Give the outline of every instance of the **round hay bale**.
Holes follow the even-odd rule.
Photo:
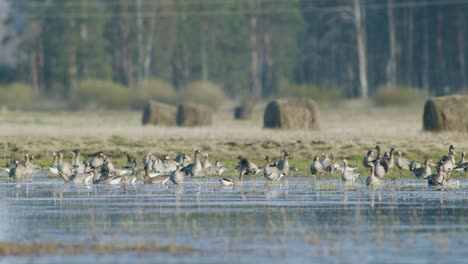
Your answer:
[[[204,105],[194,104],[182,104],[178,106],[176,118],[176,122],[178,126],[207,126],[212,124],[212,111],[210,107]]]
[[[424,107],[423,120],[423,128],[427,131],[468,131],[468,96],[456,95],[451,96],[437,97],[427,100]]]
[[[241,105],[234,108],[234,119],[239,120],[248,120],[252,118],[252,116],[255,105],[254,103],[245,103]]]
[[[279,99],[270,102],[267,106],[264,113],[264,127],[267,128],[294,129],[315,130],[319,130],[319,112],[317,104],[311,99]]]
[[[142,122],[143,125],[147,125],[149,124],[153,125],[176,126],[176,111],[177,111],[176,107],[171,105],[155,101],[149,100],[145,106],[143,111]]]

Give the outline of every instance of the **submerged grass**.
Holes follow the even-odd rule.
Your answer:
[[[191,254],[198,250],[191,247],[173,244],[165,245],[160,245],[152,243],[147,243],[127,245],[107,244],[75,244],[53,243],[52,242],[46,243],[24,243],[6,242],[4,241],[0,243],[0,256],[26,256],[49,255],[59,255],[63,256],[80,255],[87,253],[101,254],[128,253],[132,252],[135,253],[143,253],[147,252],[156,253],[154,252],[177,254]]]

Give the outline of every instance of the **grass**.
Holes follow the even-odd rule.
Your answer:
[[[0,146],[4,151],[0,156],[0,160],[10,155],[14,158],[19,158],[26,152],[35,154],[38,163],[44,166],[50,163],[53,151],[81,148],[84,158],[89,158],[98,151],[110,153],[115,163],[123,163],[127,151],[139,158],[149,151],[157,155],[169,155],[173,157],[178,153],[187,153],[192,155],[195,149],[209,152],[212,164],[217,158],[233,169],[237,155],[242,155],[261,166],[264,162],[263,157],[268,154],[275,160],[280,159],[284,150],[292,153],[290,164],[307,175],[309,166],[314,156],[333,152],[338,162],[347,157],[351,166],[359,166],[362,176],[367,174],[360,163],[367,150],[379,144],[386,150],[393,146],[402,151],[407,160],[416,159],[422,161],[426,156],[436,160],[446,153],[450,144],[456,144],[458,154],[463,150],[468,150],[468,142],[465,133],[428,133],[422,131],[422,105],[420,110],[400,108],[381,108],[363,107],[358,103],[352,102],[339,108],[331,109],[322,109],[320,115],[321,131],[281,131],[262,128],[262,108],[254,110],[255,118],[249,121],[234,121],[230,104],[221,109],[215,118],[213,126],[193,128],[140,126],[141,112],[67,112],[51,113],[9,112],[0,114]],[[390,177],[401,177],[396,170]]]
[[[135,253],[156,252],[176,254],[188,254],[197,251],[193,248],[174,244],[164,245],[160,245],[152,243],[146,243],[127,245],[119,245],[111,243],[107,244],[74,244],[72,245],[60,243],[33,243],[28,242],[24,243],[6,242],[0,242],[0,256],[19,256],[56,255],[66,256],[75,255],[81,255],[87,253],[101,254],[128,253]]]

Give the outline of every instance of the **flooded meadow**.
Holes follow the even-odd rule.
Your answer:
[[[39,174],[22,183],[11,182],[5,176],[0,184],[1,210],[0,242],[1,263],[77,263],[88,262],[111,263],[214,263],[227,262],[250,263],[302,263],[307,262],[330,263],[356,262],[367,263],[435,263],[440,262],[463,263],[467,256],[468,214],[468,181],[462,178],[459,189],[444,190],[428,187],[427,183],[414,179],[387,180],[382,188],[374,189],[367,187],[362,179],[350,186],[345,186],[339,179],[315,179],[310,176],[290,177],[273,184],[258,176],[249,176],[241,187],[221,187],[217,177],[198,179],[188,178],[184,186],[166,185],[145,185],[138,182],[133,185],[123,186],[65,184],[62,179],[48,177],[44,174]]]

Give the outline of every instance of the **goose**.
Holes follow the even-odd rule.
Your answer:
[[[80,162],[80,159],[81,153],[79,149],[76,149],[72,151],[74,154],[74,159],[72,163],[72,165],[77,173],[85,173],[87,165],[88,167],[89,165],[89,163],[84,162]]]
[[[283,160],[276,161],[278,162],[277,163],[276,167],[280,170],[286,175],[288,175],[289,171],[289,161],[288,161],[290,154],[290,152],[284,152]]]
[[[396,166],[401,170],[409,170],[409,164],[408,160],[402,157],[402,155],[401,151],[398,151],[397,153]]]
[[[16,160],[15,162],[14,160],[14,167],[11,168],[9,172],[9,177],[15,179],[16,181],[20,181],[24,179],[25,173],[24,174],[25,169],[24,165],[20,164],[20,161]]]
[[[422,166],[421,162],[414,160],[412,160],[409,164],[409,170],[412,171],[416,169],[421,168]]]
[[[102,153],[97,153],[94,158],[89,161],[89,164],[91,168],[101,168],[104,161],[105,155]]]
[[[240,174],[239,179],[223,178],[219,179],[220,183],[224,186],[242,186],[243,184],[243,182],[244,176],[247,171],[247,169],[245,168],[241,170]]]
[[[155,157],[151,154],[153,153],[149,152],[143,156],[142,161],[143,166],[146,167],[148,166],[149,167],[151,166],[151,162]]]
[[[366,185],[370,187],[373,187],[381,185],[381,180],[375,174],[375,167],[373,163],[371,162],[369,162],[368,166],[370,169],[370,175],[367,177],[366,181]]]
[[[98,184],[98,183],[103,184],[118,185],[123,184],[123,176],[119,175],[115,175],[115,169],[112,163],[108,157],[104,157],[103,163],[101,166],[101,173],[99,174],[97,170],[97,168],[93,168],[94,177],[93,178],[93,183]]]
[[[446,182],[447,182],[446,186],[451,187],[456,181],[452,179],[448,179],[450,178],[450,171],[447,171],[445,167],[448,161],[447,159],[443,161],[442,161],[440,165],[440,168],[437,174],[432,174],[428,176],[427,177],[428,185],[436,185],[443,186],[445,181]]]
[[[324,153],[322,153],[322,160],[320,161],[323,169],[326,171],[328,171],[328,167],[331,165],[331,161],[329,157]]]
[[[202,166],[200,161],[199,156],[201,152],[198,150],[196,150],[194,154],[195,156],[195,161],[184,167],[180,170],[183,172],[188,176],[196,177],[198,173],[202,170]]]
[[[145,184],[151,184],[162,185],[166,184],[166,182],[171,178],[169,177],[164,176],[160,177],[150,177],[149,173],[149,169],[147,165],[145,168],[144,183]]]
[[[313,161],[311,165],[310,166],[310,171],[312,175],[323,174],[323,168],[321,162],[319,160],[318,156],[315,156]]]
[[[52,163],[49,167],[48,170],[49,168],[49,173],[53,176],[57,175],[59,174],[58,167],[58,156],[56,152],[53,152],[53,159]]]
[[[184,183],[185,178],[183,173],[181,173],[180,168],[181,168],[179,164],[176,165],[176,170],[172,171],[169,178],[173,184],[180,185]]]
[[[164,166],[162,160],[153,156],[150,161],[146,165],[143,163],[144,168],[145,166],[149,166],[150,170],[151,173],[151,171],[157,174],[154,176],[157,176],[162,175],[164,172]]]
[[[415,169],[412,171],[412,175],[418,178],[420,178],[427,179],[429,175],[433,174],[432,173],[430,166],[433,165],[433,164],[431,160],[426,158],[424,163],[425,165],[425,167],[423,167]]]
[[[363,158],[362,163],[365,168],[369,168],[369,162],[373,160],[372,159],[373,151],[372,150],[368,150],[368,151],[365,157]]]
[[[164,171],[167,172],[171,172],[177,169],[177,165],[179,165],[176,161],[169,159],[171,158],[167,155],[166,155],[163,160]]]
[[[222,164],[219,160],[216,160],[214,166],[214,167],[216,170],[218,174],[218,175],[222,175],[227,169],[226,165]]]
[[[63,161],[63,152],[59,152],[58,155],[59,156],[57,168],[60,175],[63,177],[69,178],[72,175],[73,171],[71,164]]]
[[[435,167],[438,172],[440,171],[443,172],[448,172],[452,171],[455,167],[455,153],[454,151],[450,151],[452,152],[447,156],[443,156],[441,160],[435,164]],[[442,166],[440,165],[445,164],[445,166]]]
[[[348,170],[348,161],[345,159],[343,159],[343,173],[342,171],[341,177],[342,181],[351,181],[349,182],[355,181],[358,177],[359,173],[356,173],[358,172]]]
[[[247,170],[246,175],[252,174],[256,174],[261,171],[256,164],[252,163],[253,162],[248,161],[248,159],[241,156],[239,156],[236,158],[240,160],[239,161],[235,168],[239,173],[245,168]]]
[[[25,159],[24,167],[25,167],[24,173],[27,174],[31,174],[35,173],[38,169],[37,168],[33,163],[34,156],[27,153],[26,152]]]
[[[94,173],[90,171],[89,170],[89,163],[87,162],[83,162],[85,163],[82,163],[84,167],[83,172],[78,172],[69,177],[67,181],[64,177],[65,182],[72,182],[78,184],[91,184],[93,183]]]
[[[276,167],[270,167],[270,157],[267,155],[265,158],[266,163],[263,169],[263,173],[265,178],[271,181],[279,181],[282,177],[286,176],[285,175],[281,170]]]
[[[389,153],[386,152],[384,156],[384,159],[382,160],[384,164],[383,165],[386,169],[387,174],[388,172],[388,171],[393,169],[395,164],[394,154],[395,148],[393,147],[392,146]]]
[[[375,176],[381,179],[384,177],[385,173],[385,169],[381,164],[381,157],[379,156],[378,155],[376,160],[374,160],[374,172]]]
[[[209,156],[207,152],[206,151],[203,155],[204,157],[204,161],[200,164],[202,165],[202,169],[206,169],[212,166],[212,165],[208,160],[208,156]]]
[[[190,164],[191,162],[192,164],[192,159],[186,154],[178,154],[175,159],[175,161],[179,163],[182,167],[184,167]]]
[[[376,151],[376,155],[379,156],[381,155],[381,149],[380,145],[376,145],[375,149]]]
[[[461,154],[461,157],[459,162],[457,166],[456,166],[454,170],[458,172],[466,172],[468,169],[468,161],[466,160],[465,159],[465,154],[464,150]]]
[[[389,153],[387,152],[385,152],[384,155],[381,160],[381,164],[384,168],[385,169],[385,173],[388,173],[389,169],[388,165],[389,167],[389,165],[387,161],[389,158]]]

